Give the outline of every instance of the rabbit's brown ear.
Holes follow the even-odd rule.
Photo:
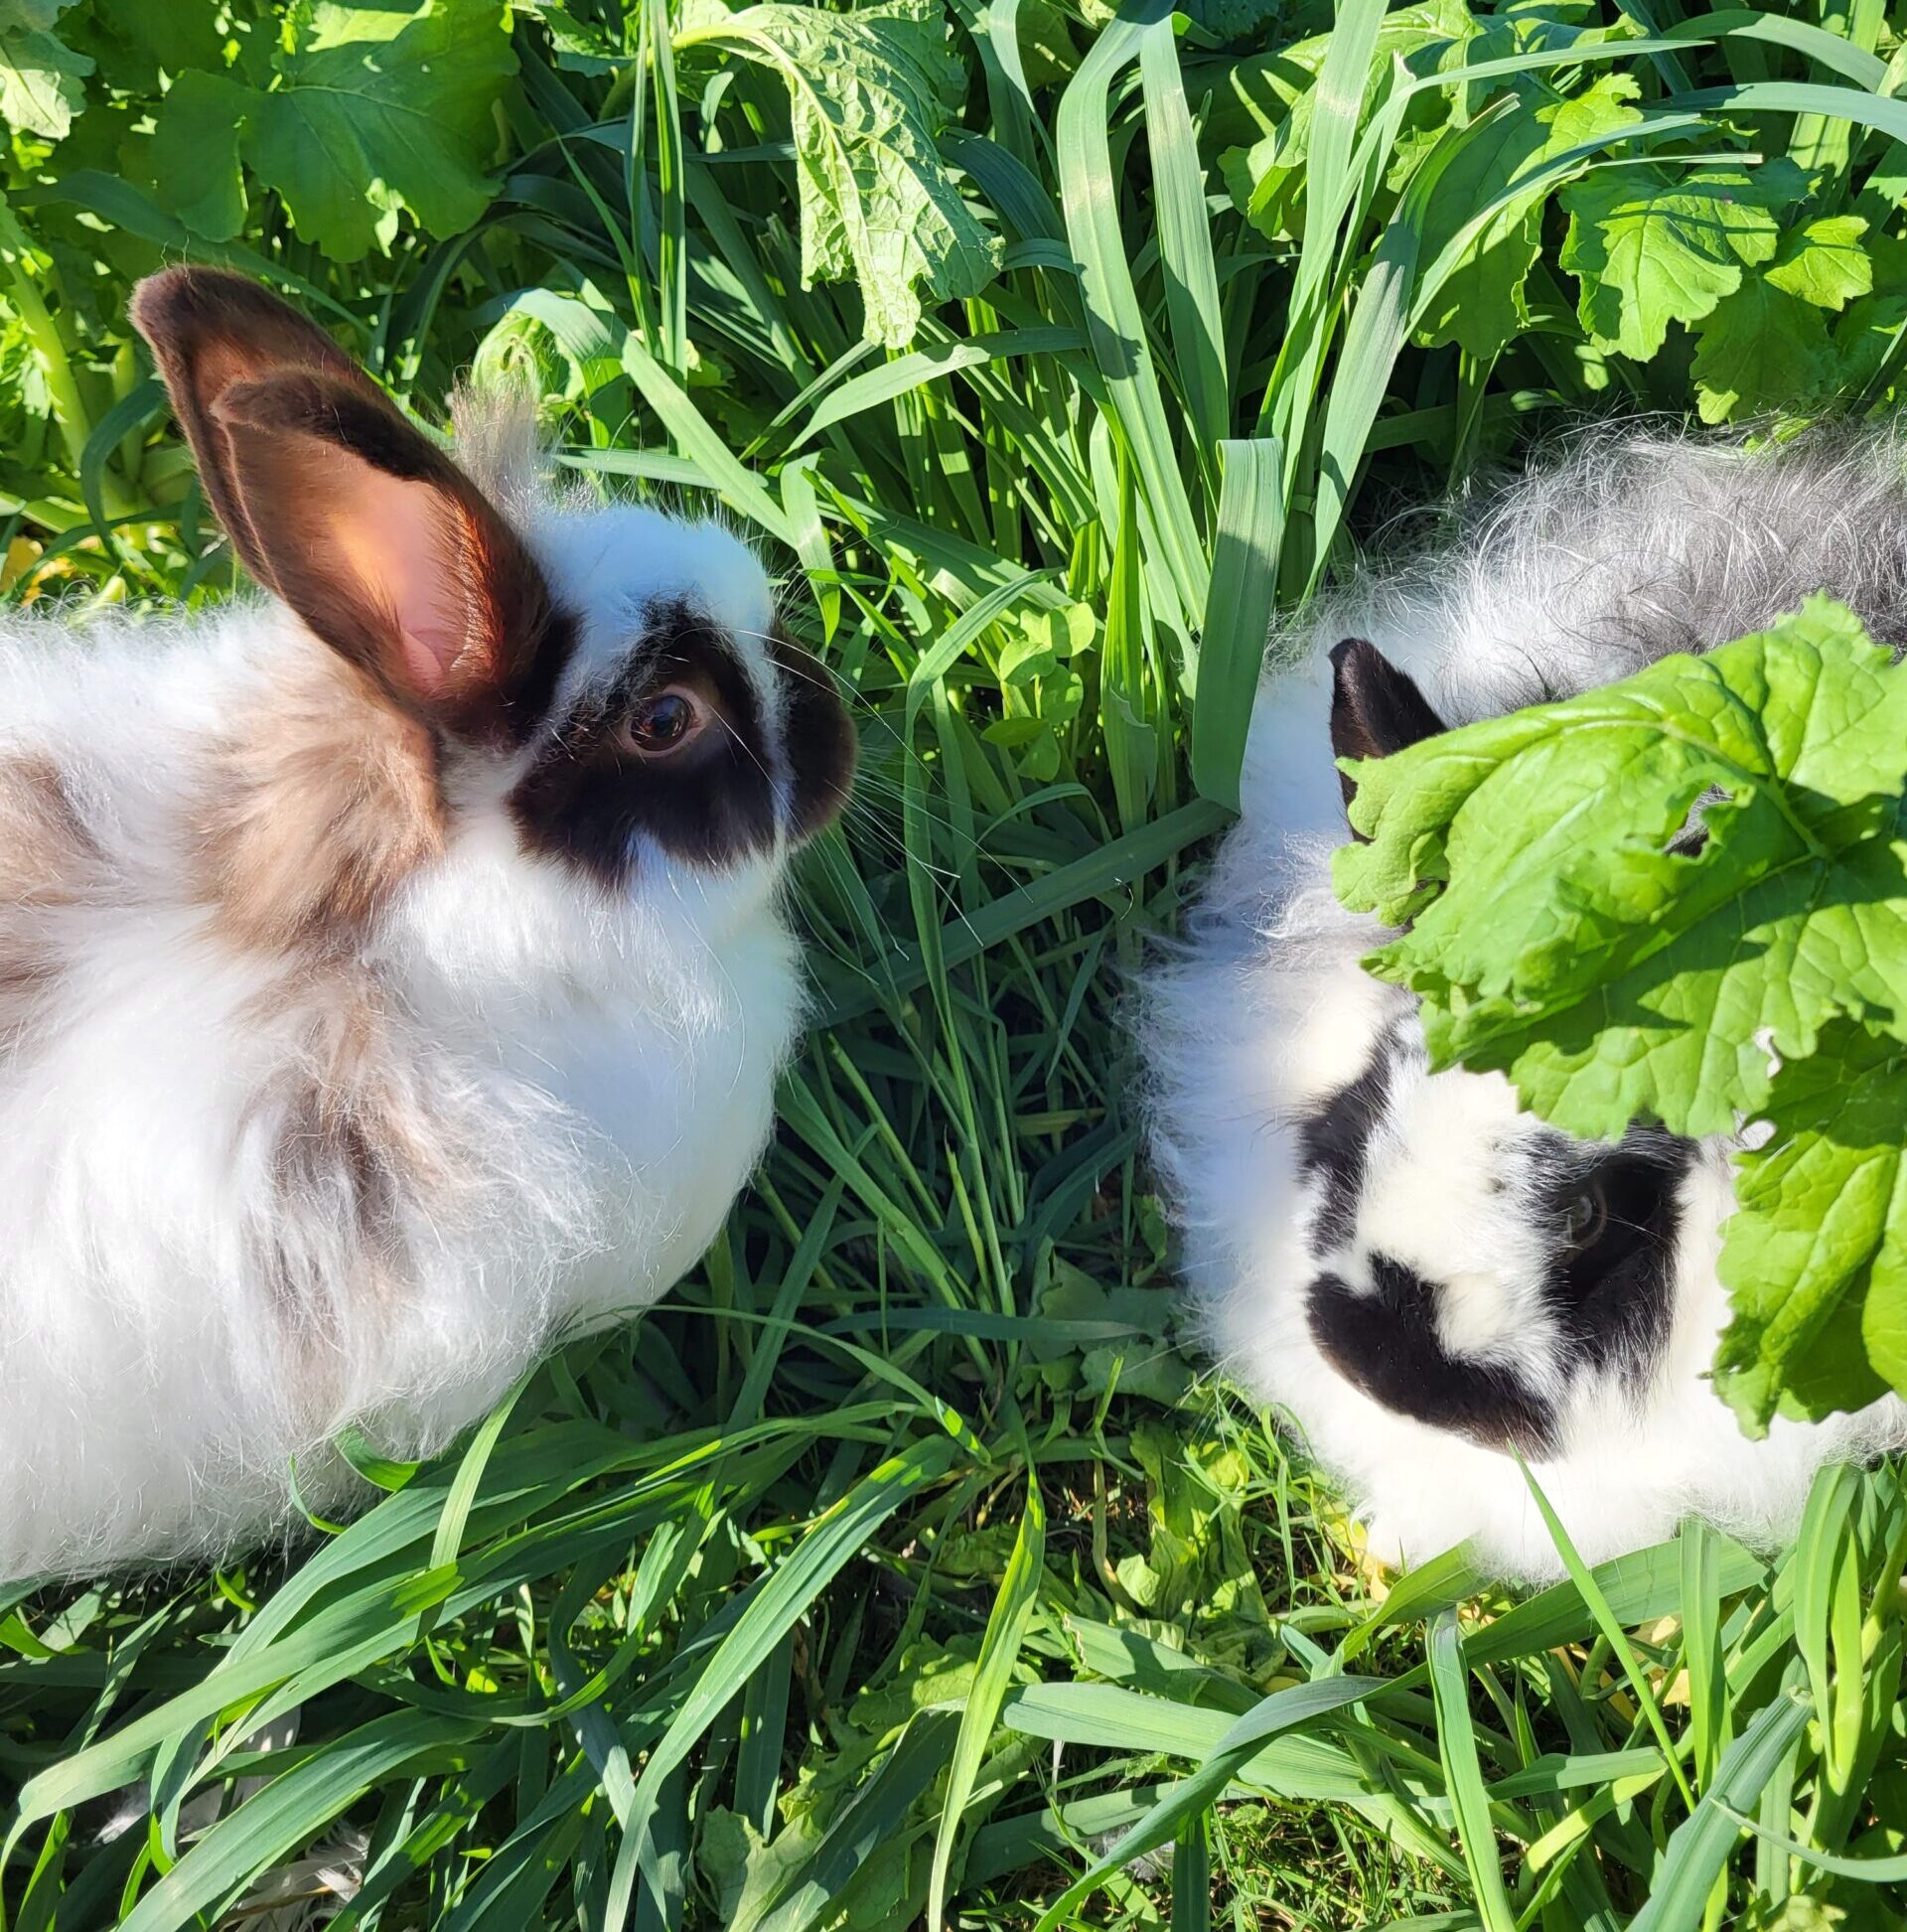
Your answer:
[[[1330,728],[1333,754],[1338,760],[1385,757],[1444,731],[1447,727],[1413,680],[1366,640],[1353,638],[1342,641],[1329,653],[1334,675]],[[1341,794],[1348,810],[1357,790],[1353,779],[1340,771]]]
[[[132,319],[151,345],[210,497],[248,571],[336,650],[370,674],[397,705],[434,726],[472,737],[519,737],[531,722],[539,656],[555,622],[546,583],[520,539],[479,490],[321,332],[259,286],[221,271],[180,267],[149,279],[135,292]]]

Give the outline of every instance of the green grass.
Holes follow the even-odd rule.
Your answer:
[[[1540,200],[1524,309],[1496,352],[1424,340],[1430,302],[1507,185],[1460,169],[1483,137],[1426,59],[1394,87],[1382,8],[1345,0],[1285,208],[1247,223],[1218,157],[1252,143],[1282,68],[1226,44],[1282,46],[1329,19],[1320,6],[1212,9],[1181,36],[1161,6],[1080,15],[1004,0],[951,15],[969,98],[941,148],[1006,245],[998,279],[928,311],[905,352],[865,344],[852,281],[804,287],[783,81],[668,45],[660,0],[607,34],[642,64],[563,66],[528,8],[497,118],[500,187],[469,230],[436,237],[400,223],[390,255],[329,262],[259,184],[237,240],[196,237],[139,183],[137,99],[97,94],[63,151],[16,139],[11,180],[23,232],[1,357],[16,535],[45,545],[17,592],[61,584],[104,598],[221,594],[229,575],[117,321],[127,279],[168,250],[270,266],[427,413],[470,360],[532,368],[579,473],[727,507],[786,573],[788,617],[853,693],[864,753],[859,799],[802,876],[818,1021],[787,1076],[772,1156],[704,1265],[640,1326],[571,1346],[461,1451],[414,1471],[353,1446],[383,1498],[353,1525],[223,1573],[0,1596],[0,1906],[9,1929],[219,1924],[272,1874],[321,1895],[311,1849],[361,1834],[367,1875],[341,1926],[810,1928],[994,1927],[1825,1927],[1898,1924],[1907,1891],[1907,1736],[1899,1703],[1907,1500],[1896,1472],[1824,1477],[1796,1548],[1768,1563],[1703,1531],[1518,1603],[1449,1558],[1382,1593],[1328,1495],[1273,1429],[1182,1350],[1169,1240],[1134,1119],[1127,984],[1151,934],[1173,928],[1228,809],[1269,600],[1293,604],[1390,509],[1440,492],[1537,425],[1608,407],[1693,407],[1688,336],[1636,363],[1590,339],[1560,264],[1565,213]],[[1822,12],[1842,67],[1772,11],[1630,46],[1493,43],[1474,99],[1572,100],[1612,65],[1635,77],[1657,155],[1811,149],[1823,183],[1892,225],[1891,27],[1866,3]],[[1841,388],[1884,403],[1904,307],[1864,316]],[[1841,143],[1797,82],[1836,77],[1879,134]],[[101,1842],[99,1818],[143,1777],[149,1825]],[[1622,143],[1548,164],[1544,195],[1607,161]],[[297,1742],[261,1758],[247,1739],[295,1709]],[[232,13],[239,42],[274,25],[257,6]]]

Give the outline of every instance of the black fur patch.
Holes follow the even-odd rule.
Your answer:
[[[546,723],[557,685],[575,653],[580,626],[576,614],[560,607],[550,608],[541,633],[516,681],[503,692],[501,705],[505,729],[512,743],[521,747]]]
[[[1595,1148],[1549,1134],[1526,1205],[1534,1223],[1551,1232],[1552,1258],[1540,1291],[1560,1333],[1556,1347],[1565,1376],[1614,1372],[1635,1383],[1659,1360],[1673,1321],[1672,1277],[1680,1187],[1694,1157],[1693,1143],[1642,1126],[1614,1148]],[[1514,1367],[1451,1354],[1441,1340],[1434,1317],[1442,1288],[1390,1257],[1372,1255],[1373,1294],[1358,1294],[1336,1273],[1321,1274],[1308,1291],[1308,1324],[1322,1352],[1346,1379],[1387,1409],[1497,1449],[1512,1444],[1532,1456],[1554,1448],[1556,1413]],[[1353,1238],[1371,1136],[1387,1099],[1391,1063],[1383,1050],[1371,1068],[1300,1128],[1301,1161],[1323,1177],[1326,1191],[1312,1245],[1319,1260]],[[1591,1238],[1571,1246],[1566,1235],[1573,1203],[1586,1193],[1599,1204]]]
[[[790,788],[790,836],[800,841],[822,829],[841,811],[851,788],[857,753],[856,733],[828,672],[818,660],[777,631],[769,649],[779,676],[782,699],[782,747]]]
[[[1447,728],[1414,681],[1366,640],[1348,637],[1332,649],[1333,690],[1330,729],[1334,759],[1384,758],[1442,732]],[[1341,795],[1348,810],[1357,789],[1348,774],[1339,773]],[[1364,835],[1353,830],[1353,836],[1362,842]]]
[[[1557,1138],[1558,1151],[1575,1158],[1560,1172],[1545,1174],[1530,1205],[1540,1224],[1556,1229],[1557,1252],[1544,1284],[1544,1299],[1565,1329],[1565,1361],[1594,1371],[1617,1370],[1632,1380],[1656,1362],[1666,1341],[1673,1318],[1671,1283],[1680,1189],[1694,1157],[1694,1144],[1658,1128],[1636,1127],[1615,1148],[1588,1148]],[[1600,1231],[1593,1240],[1573,1250],[1562,1247],[1562,1232],[1573,1199],[1593,1189],[1605,1209]]]
[[[1384,1407],[1433,1427],[1457,1433],[1495,1450],[1512,1444],[1527,1455],[1541,1456],[1554,1444],[1555,1414],[1512,1368],[1451,1355],[1440,1340],[1434,1317],[1439,1288],[1398,1263],[1381,1255],[1369,1260],[1376,1291],[1361,1295],[1336,1274],[1323,1274],[1310,1285],[1307,1317],[1313,1337],[1326,1358],[1347,1380]]]
[[[1322,1195],[1310,1236],[1313,1255],[1320,1260],[1349,1241],[1354,1234],[1358,1202],[1364,1186],[1370,1140],[1390,1096],[1392,1078],[1391,1040],[1388,1034],[1381,1040],[1371,1063],[1358,1078],[1298,1123],[1299,1160],[1303,1172],[1320,1183]]]
[[[613,891],[624,886],[636,861],[638,840],[647,836],[674,857],[717,870],[772,847],[777,829],[772,756],[761,706],[730,639],[717,627],[685,605],[669,602],[649,610],[647,642],[623,679],[560,724],[509,801],[526,846],[580,867]],[[618,725],[637,702],[679,679],[693,679],[712,693],[717,714],[696,741],[669,758],[644,759],[617,742]]]

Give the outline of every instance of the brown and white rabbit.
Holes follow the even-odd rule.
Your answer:
[[[1733,1207],[1727,1148],[1638,1127],[1617,1147],[1574,1142],[1524,1113],[1502,1076],[1430,1071],[1412,998],[1361,971],[1379,927],[1338,907],[1329,884],[1330,850],[1349,836],[1335,756],[1383,756],[1445,727],[1613,681],[1674,651],[1701,651],[1759,628],[1823,587],[1854,606],[1878,639],[1907,646],[1907,447],[1894,435],[1818,434],[1769,450],[1638,433],[1596,436],[1466,511],[1443,540],[1365,573],[1274,643],[1250,731],[1241,822],[1227,840],[1185,950],[1155,979],[1147,1017],[1155,1145],[1183,1223],[1190,1279],[1211,1347],[1249,1390],[1280,1405],[1368,1516],[1372,1547],[1388,1560],[1421,1560],[1466,1540],[1506,1573],[1538,1577],[1559,1569],[1557,1552],[1507,1445],[1521,1449],[1584,1556],[1593,1561],[1664,1538],[1690,1511],[1762,1544],[1787,1534],[1823,1461],[1907,1444],[1907,1409],[1893,1399],[1817,1425],[1778,1420],[1764,1440],[1746,1439],[1705,1377],[1727,1304],[1716,1270],[1719,1226]]]
[[[220,1551],[287,1519],[293,1458],[306,1504],[336,1497],[346,1476],[324,1445],[349,1420],[396,1451],[427,1452],[485,1410],[565,1322],[606,1320],[655,1299],[700,1256],[766,1142],[775,1075],[800,1019],[799,962],[781,905],[788,852],[837,811],[850,782],[854,736],[824,671],[777,631],[771,587],[755,554],[723,527],[548,492],[523,410],[460,404],[457,463],[410,423],[324,334],[259,287],[226,273],[179,267],[141,284],[133,303],[221,522],[263,592],[204,617],[0,625],[0,1579]]]

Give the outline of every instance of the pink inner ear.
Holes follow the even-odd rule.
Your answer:
[[[367,602],[397,621],[405,679],[418,697],[433,699],[447,694],[460,661],[482,635],[477,602],[476,560],[468,555],[461,508],[430,484],[393,478],[344,451],[316,444],[311,450],[315,490],[314,548],[331,547],[344,572],[357,579]]]

